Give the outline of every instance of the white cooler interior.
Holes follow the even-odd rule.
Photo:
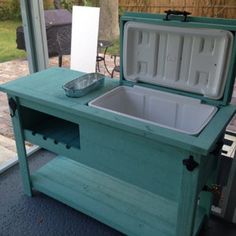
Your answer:
[[[125,79],[131,81],[140,81],[200,94],[213,99],[220,99],[223,94],[226,81],[230,55],[232,50],[232,46],[233,36],[231,32],[224,30],[196,28],[174,27],[134,22],[127,22],[124,27],[123,48],[123,70]]]
[[[206,125],[216,112],[217,108],[213,106],[202,104],[200,100],[187,97],[159,91],[138,86],[131,87],[121,86],[101,96],[90,102],[89,106],[95,107],[101,109],[125,116],[131,117],[138,120],[175,130],[189,134],[194,135],[198,134]]]
[[[135,82],[141,81],[147,84],[159,85],[177,90],[187,91],[190,96],[182,96],[174,94],[146,88],[140,86],[128,87],[121,86],[90,102],[88,105],[147,122],[153,124],[182,132],[193,135],[199,134],[217,111],[216,107],[204,104],[201,104],[201,99],[197,99],[191,98],[191,93],[198,94],[211,99],[216,100],[221,99],[224,93],[230,57],[232,49],[233,36],[231,32],[224,30],[201,28],[173,27],[171,26],[128,21],[124,26],[123,43],[123,72],[120,79]]]

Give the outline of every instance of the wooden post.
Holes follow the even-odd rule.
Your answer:
[[[11,101],[16,102],[16,109],[14,113],[10,107],[10,113],[12,117],[12,120],[14,132],[16,139],[16,144],[19,161],[20,169],[22,180],[24,191],[28,196],[32,196],[32,192],[30,180],[30,176],[27,158],[24,139],[23,132],[21,125],[21,123],[19,111],[19,105],[17,99],[13,97],[13,100]],[[11,98],[9,97],[8,97],[9,99]]]
[[[24,32],[25,42],[27,53],[30,73],[34,73],[47,68],[48,66],[48,52],[46,34],[44,15],[43,8],[43,4],[42,0],[37,0],[33,1],[27,0],[20,0],[21,6],[21,10]]]
[[[195,216],[197,204],[197,191],[198,183],[199,169],[197,166],[195,169],[191,171],[186,168],[186,166],[183,166],[182,179],[179,200],[177,219],[177,223],[176,234],[178,236],[189,236],[193,235],[194,225]]]

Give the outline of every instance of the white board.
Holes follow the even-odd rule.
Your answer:
[[[72,17],[72,26],[71,49],[71,58],[70,65],[71,69],[89,73],[95,72],[96,65],[97,47],[98,36],[99,22],[99,18],[100,8],[91,7],[73,6]]]

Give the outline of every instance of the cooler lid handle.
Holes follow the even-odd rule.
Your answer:
[[[184,19],[183,20],[185,23],[187,20],[187,16],[190,15],[191,15],[191,13],[186,11],[172,10],[167,10],[165,11],[166,15],[164,19],[165,20],[170,20],[169,17],[171,15],[183,15]]]

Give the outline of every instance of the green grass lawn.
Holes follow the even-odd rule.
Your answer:
[[[25,58],[26,56],[26,54],[24,50],[20,50],[16,48],[16,28],[21,25],[21,22],[19,21],[0,21],[0,63],[3,62],[15,59],[21,58]]]

